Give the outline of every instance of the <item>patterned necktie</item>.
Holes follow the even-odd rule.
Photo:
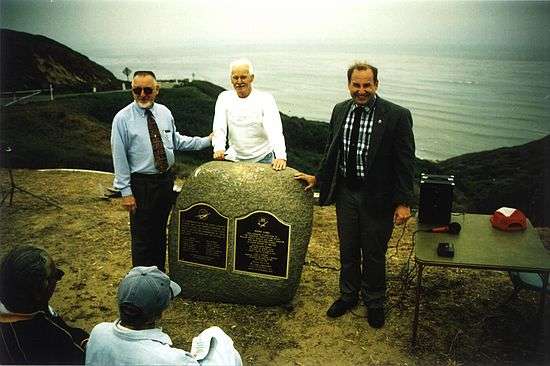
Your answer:
[[[350,138],[348,156],[346,166],[346,176],[349,178],[356,178],[357,174],[357,149],[359,133],[361,117],[363,112],[365,108],[359,105],[354,111],[354,118]]]
[[[160,173],[164,173],[168,168],[168,163],[161,136],[160,135],[158,127],[154,118],[151,111],[148,109],[144,111],[147,118],[149,134],[153,151],[155,163],[155,167],[159,170]]]

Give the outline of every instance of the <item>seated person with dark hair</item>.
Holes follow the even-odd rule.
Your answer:
[[[62,277],[64,272],[57,268],[54,261],[45,250],[34,246],[27,245],[15,247],[5,255],[1,263],[0,274],[0,364],[84,364],[85,354],[85,345],[88,338],[88,333],[81,329],[68,326],[53,310],[49,305],[49,301],[53,294],[57,283]]]
[[[241,366],[242,362],[239,353],[234,349],[232,340],[218,327],[208,328],[193,340],[192,353],[172,347],[172,339],[157,326],[163,313],[168,307],[171,300],[181,292],[180,286],[174,282],[164,273],[155,266],[147,267],[140,266],[132,269],[121,282],[118,289],[118,302],[120,319],[110,323],[106,322],[96,325],[91,332],[86,353],[86,365],[232,365]]]

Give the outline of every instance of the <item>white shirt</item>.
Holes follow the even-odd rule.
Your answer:
[[[205,366],[221,365],[228,366],[242,366],[242,361],[239,352],[233,348],[233,340],[218,327],[210,327],[193,339],[192,353],[173,347],[170,337],[159,328],[140,330],[133,330],[121,325],[119,320],[111,323],[106,322],[96,325],[91,332],[86,351],[86,365],[108,366],[115,365],[182,365]]]
[[[271,94],[253,88],[247,98],[240,98],[234,90],[222,92],[218,97],[215,108],[215,113],[213,125],[213,151],[226,151],[226,139],[228,139],[229,147],[226,152],[226,159],[231,160],[257,162],[271,152],[275,153],[275,158],[287,160],[285,143],[280,115],[274,99]]]

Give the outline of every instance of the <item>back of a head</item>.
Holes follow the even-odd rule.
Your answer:
[[[149,267],[144,267],[140,266],[132,269],[121,282],[119,286],[117,295],[119,308],[120,318],[123,325],[128,325],[137,329],[143,329],[160,317],[162,313],[168,306],[173,297],[177,296],[181,292],[181,288],[166,275],[155,266]]]
[[[162,312],[159,313],[147,314],[138,307],[132,304],[128,303],[119,304],[119,315],[122,326],[123,325],[131,328],[137,330],[153,328],[156,320],[161,318]]]
[[[42,292],[49,285],[47,280],[48,274],[47,265],[50,259],[49,255],[44,249],[29,245],[15,247],[5,255],[0,266],[0,301],[9,311],[19,313],[30,313],[40,310],[43,304],[39,303],[36,294]]]

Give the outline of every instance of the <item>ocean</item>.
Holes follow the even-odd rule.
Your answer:
[[[121,79],[126,79],[121,70],[128,66],[131,70],[152,69],[159,79],[203,79],[230,89],[228,64],[238,57],[247,57],[253,62],[255,69],[254,87],[272,92],[282,113],[312,120],[328,122],[334,104],[348,98],[346,72],[348,66],[355,60],[366,60],[379,68],[379,95],[410,109],[413,116],[417,156],[424,159],[441,160],[466,153],[522,144],[550,134],[550,55],[546,52],[535,52],[525,49],[491,49],[486,47],[372,46],[367,44],[207,45],[194,44],[170,49],[151,49],[147,51],[119,50],[87,50],[86,54],[93,60],[105,67]]]

